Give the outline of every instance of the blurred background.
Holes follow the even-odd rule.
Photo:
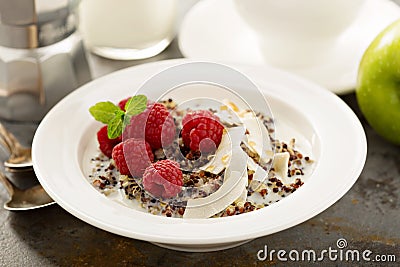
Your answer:
[[[21,212],[11,212],[0,208],[0,266],[84,266],[171,266],[175,265],[188,266],[259,266],[255,253],[267,243],[276,248],[325,249],[341,237],[347,237],[354,249],[366,249],[395,254],[400,251],[399,221],[400,191],[400,147],[385,140],[370,126],[359,107],[354,89],[345,86],[337,95],[351,107],[362,123],[368,139],[368,158],[363,172],[355,185],[341,200],[321,214],[302,224],[279,233],[257,239],[243,246],[219,252],[193,254],[168,250],[145,242],[117,236],[93,227],[77,219],[56,205],[33,211]],[[185,16],[200,0],[177,0],[170,12],[173,17],[173,26],[168,27],[168,15],[160,27],[166,29],[164,47],[158,46],[158,52],[148,52],[134,60],[120,58],[133,51],[112,51],[110,55],[105,48],[113,48],[114,42],[104,46],[101,42],[102,32],[97,32],[96,24],[107,19],[100,15],[90,18],[90,6],[80,13],[89,17],[80,19],[84,29],[78,27],[79,23],[69,17],[69,9],[57,9],[56,13],[24,14],[20,16],[13,5],[26,4],[24,0],[15,0],[13,4],[6,0],[0,0],[0,12],[3,25],[0,31],[3,42],[0,47],[0,122],[26,147],[30,147],[36,128],[47,111],[63,97],[88,81],[127,67],[158,61],[184,57],[180,47],[179,33]],[[27,188],[38,183],[32,170],[17,172],[7,170],[0,164],[0,168],[18,187]],[[33,18],[29,25],[41,24],[36,18],[51,21],[54,28],[41,29],[48,32],[45,38],[26,37],[26,32],[31,33],[32,27],[26,27],[23,34],[16,32],[26,25],[25,18]],[[4,162],[11,154],[5,145],[0,150],[0,161]],[[0,205],[8,200],[7,190],[0,185]],[[398,8],[388,7],[390,16],[397,16]],[[101,1],[88,0],[86,4],[100,5]],[[118,1],[113,1],[107,8],[112,11],[112,5],[116,5]],[[278,262],[268,262],[282,266],[286,265]],[[305,261],[297,266],[309,266]],[[167,6],[159,13],[166,14]],[[307,75],[300,70],[294,73]],[[400,0],[392,0],[399,6]],[[14,60],[21,63],[8,64]],[[152,19],[143,16],[143,21]],[[77,6],[79,1],[71,1]],[[135,14],[141,15],[136,9]]]

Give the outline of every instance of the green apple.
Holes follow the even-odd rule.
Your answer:
[[[396,144],[400,144],[400,19],[381,32],[370,45],[363,56],[359,68],[356,94],[359,107],[369,123],[378,133],[386,139]]]

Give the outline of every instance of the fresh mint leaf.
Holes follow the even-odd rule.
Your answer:
[[[127,115],[130,117],[139,114],[145,110],[147,106],[147,97],[143,95],[136,95],[129,99],[125,106],[126,114]]]
[[[101,123],[107,124],[112,120],[115,118],[116,114],[120,111],[121,111],[119,107],[109,101],[105,102],[100,102],[91,107],[90,107],[89,111],[92,116],[98,121],[103,122]]]
[[[114,118],[109,121],[108,126],[107,134],[109,139],[114,139],[122,135],[123,130],[124,112],[120,110],[115,116]]]
[[[126,114],[125,114],[123,122],[123,129],[125,129],[129,124],[130,126],[132,116],[130,116]]]
[[[114,139],[122,135],[124,129],[130,122],[131,117],[139,114],[145,110],[147,106],[147,97],[143,95],[138,95],[129,99],[125,106],[125,111],[121,110],[118,106],[109,101],[105,102],[100,102],[89,108],[90,113],[96,120],[108,125],[107,134],[109,139]]]

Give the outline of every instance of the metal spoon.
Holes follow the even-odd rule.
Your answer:
[[[25,190],[18,189],[1,171],[0,173],[0,181],[4,186],[11,198],[9,201],[4,204],[4,208],[8,210],[15,211],[31,210],[47,206],[55,203],[46,192],[41,185],[37,185],[32,187]]]
[[[9,150],[11,154],[8,160],[4,161],[4,166],[11,169],[11,168],[15,169],[24,168],[24,169],[28,168],[32,168],[31,149],[23,147],[18,141],[13,134],[6,130],[4,126],[0,122],[0,142]]]

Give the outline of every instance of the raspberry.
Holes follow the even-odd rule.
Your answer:
[[[155,197],[171,198],[177,195],[181,191],[183,183],[183,175],[178,163],[174,161],[168,159],[159,161],[147,167],[143,175],[143,183],[144,189]]]
[[[121,174],[126,175],[130,175],[134,177],[137,177],[142,175],[144,171],[151,163],[154,159],[154,156],[151,150],[150,146],[146,141],[138,139],[131,138],[126,140],[115,146],[112,152],[112,157],[117,167]]]
[[[148,102],[146,110],[139,114],[131,118],[130,124],[126,127],[123,135],[124,139],[127,138],[134,138],[145,139],[150,145],[154,150],[171,145],[175,137],[176,129],[174,121],[172,117],[165,106],[159,103]]]
[[[103,154],[110,158],[111,158],[113,148],[122,141],[122,138],[120,137],[113,139],[109,139],[108,137],[107,130],[108,130],[107,126],[103,126],[97,133],[97,138],[99,145],[99,147]]]
[[[125,106],[127,102],[128,102],[131,97],[128,97],[128,98],[121,100],[118,104],[119,108],[124,111],[125,111]]]
[[[219,122],[219,118],[211,112],[207,110],[198,110],[191,113],[186,114],[182,121],[183,128],[182,129],[182,138],[185,146],[189,148],[193,151],[197,151],[199,150],[203,153],[209,153],[214,151],[216,147],[218,147],[221,141],[223,130],[224,129],[223,125]]]

